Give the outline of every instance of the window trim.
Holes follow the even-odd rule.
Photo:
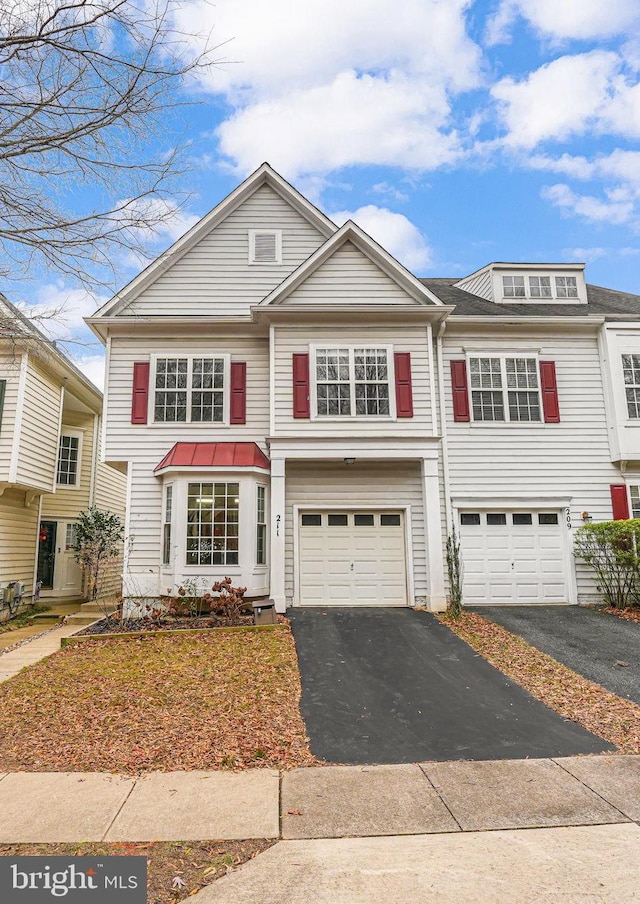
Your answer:
[[[511,424],[531,426],[545,426],[545,417],[542,394],[539,352],[517,352],[491,352],[467,350],[465,357],[467,372],[470,423],[482,425],[504,425]],[[509,388],[507,384],[506,359],[533,359],[536,363],[536,369],[538,404],[540,416],[538,420],[530,420],[512,419],[510,415],[508,395],[508,391],[518,391]],[[484,359],[500,359],[501,390],[483,390],[487,391],[501,391],[503,396],[503,408],[505,416],[503,420],[476,419],[474,414],[473,391],[484,391],[476,389],[472,386],[472,375],[470,363],[471,359]],[[521,390],[520,391],[532,392],[535,390]]]
[[[622,385],[625,416],[626,422],[630,425],[636,426],[640,425],[640,413],[636,418],[629,413],[629,402],[627,398],[627,389],[630,388],[640,390],[640,382],[632,384],[626,384],[624,376],[624,367],[623,358],[627,356],[632,358],[636,357],[640,358],[640,353],[633,351],[624,351],[620,350],[619,354],[620,358],[620,372]],[[637,404],[640,410],[640,399]]]
[[[251,266],[282,266],[282,229],[249,229],[248,234],[249,249],[248,252],[248,264]],[[261,261],[255,259],[255,241],[257,235],[275,235],[276,245],[275,250],[276,256],[274,261]]]
[[[356,344],[316,343],[309,345],[309,379],[310,421],[341,423],[348,422],[397,422],[394,346],[388,343],[361,342]],[[365,415],[355,413],[356,406],[355,399],[355,374],[354,353],[356,348],[373,348],[386,351],[387,357],[387,379],[389,399],[389,415]],[[317,368],[316,361],[318,349],[340,349],[348,349],[350,374],[349,379],[351,408],[352,414],[348,415],[318,415],[317,378]]]
[[[176,495],[174,482],[170,482],[163,485],[162,519],[161,524],[161,569],[171,569],[174,563],[174,546],[173,542],[174,532],[173,518],[176,507]],[[168,556],[165,558],[166,532],[167,526],[169,529],[169,549]],[[166,512],[170,509],[168,519]],[[171,497],[170,506],[169,504],[169,494]]]
[[[241,479],[227,476],[219,479],[214,475],[204,477],[189,475],[185,482],[184,510],[185,520],[185,531],[181,540],[183,544],[184,566],[188,569],[223,569],[228,568],[237,569],[241,567],[241,536],[240,532],[242,505]],[[210,497],[215,500],[215,484],[223,484],[225,488],[225,501],[229,495],[228,486],[237,485],[237,514],[238,514],[236,539],[237,543],[237,550],[231,550],[227,548],[226,541],[230,538],[225,529],[232,523],[226,516],[224,521],[225,531],[225,545],[223,553],[225,561],[221,563],[188,562],[189,552],[188,546],[189,536],[189,488],[191,484],[210,485],[214,488]],[[213,540],[215,524],[215,503],[212,504],[211,539]],[[226,562],[227,554],[235,552],[237,559],[236,563]],[[197,552],[199,558],[201,554],[199,544]],[[202,535],[198,534],[199,542],[203,539]],[[212,544],[212,560],[215,551]]]
[[[256,483],[255,498],[255,514],[256,518],[254,568],[266,569],[268,562],[268,529],[267,490],[266,484]],[[258,553],[260,528],[262,528],[264,536],[263,541],[263,545],[264,561],[260,563]],[[263,493],[263,520],[259,520],[259,509],[260,489]]]
[[[67,427],[63,425],[60,430],[58,442],[58,448],[56,460],[56,473],[55,482],[56,492],[67,489],[74,490],[81,489],[83,443],[84,433],[83,429]],[[59,483],[58,480],[60,456],[60,442],[64,436],[78,439],[78,449],[75,479],[75,483]]]
[[[507,272],[497,271],[499,292],[496,296],[496,300],[500,303],[511,304],[584,304],[588,302],[581,289],[579,274],[570,272],[557,272],[553,270],[540,270],[534,271],[518,270],[520,271]],[[531,278],[539,279],[547,277],[550,281],[551,294],[546,296],[540,295],[533,295],[531,289]],[[516,277],[522,278],[524,285],[524,295],[508,295],[505,291],[505,278],[512,279]],[[575,280],[575,288],[576,294],[572,296],[558,295],[557,278]]]
[[[231,358],[230,353],[221,353],[208,351],[200,353],[154,353],[150,358],[149,392],[147,425],[156,428],[161,427],[207,426],[230,427],[230,380]],[[194,391],[191,385],[192,380],[193,360],[203,358],[222,359],[224,363],[223,380],[223,419],[219,421],[191,421],[191,396]],[[155,421],[156,377],[157,361],[166,359],[187,359],[187,412],[188,416],[185,421]]]

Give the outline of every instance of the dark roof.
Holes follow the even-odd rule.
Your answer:
[[[618,320],[640,318],[640,295],[636,295],[593,285],[587,284],[588,304],[561,304],[553,302],[541,304],[494,303],[454,286],[460,278],[421,278],[420,281],[446,305],[455,305],[455,310],[452,315],[486,316],[577,316],[596,315]]]

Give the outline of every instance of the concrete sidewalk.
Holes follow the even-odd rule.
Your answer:
[[[59,650],[61,639],[77,632],[83,628],[77,624],[61,625],[41,637],[37,637],[14,650],[0,655],[0,683],[13,677],[22,669],[35,663]]]
[[[218,772],[152,773],[138,778],[96,773],[16,773],[0,776],[0,843],[181,840],[221,840],[263,838],[295,840],[402,835],[460,834],[468,832],[577,826],[612,825],[640,821],[640,756],[604,756],[596,757],[501,761],[432,763],[391,766],[334,766],[299,769],[280,775],[276,770],[258,769],[240,773]]]

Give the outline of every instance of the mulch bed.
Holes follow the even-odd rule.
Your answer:
[[[535,697],[565,717],[618,747],[619,753],[640,754],[640,706],[617,696],[574,672],[505,629],[475,613],[463,612],[457,621],[445,615],[438,616],[440,620],[493,665]]]
[[[240,769],[257,766],[284,768],[314,764],[299,709],[301,688],[294,642],[290,630],[243,632],[222,630],[186,635],[161,633],[135,638],[96,639],[72,644],[0,685],[0,771],[102,771],[134,774],[155,770]]]
[[[186,630],[230,627],[251,626],[255,623],[252,615],[244,616],[233,619],[215,615],[207,615],[199,617],[178,617],[166,616],[160,621],[147,618],[143,619],[131,619],[124,622],[117,618],[107,617],[77,632],[77,636],[137,632],[159,632],[171,630]],[[283,618],[283,624],[287,622]]]
[[[22,844],[0,845],[0,856],[62,856],[66,857],[83,856],[144,856],[148,857],[147,870],[148,904],[173,904],[195,893],[241,864],[246,862],[272,845],[273,841],[263,840],[244,841],[220,841],[176,843],[172,842],[72,844]]]

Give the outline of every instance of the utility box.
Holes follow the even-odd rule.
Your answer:
[[[277,623],[277,617],[275,609],[275,604],[273,599],[255,600],[252,604],[254,616],[254,623],[257,625],[268,625]]]

